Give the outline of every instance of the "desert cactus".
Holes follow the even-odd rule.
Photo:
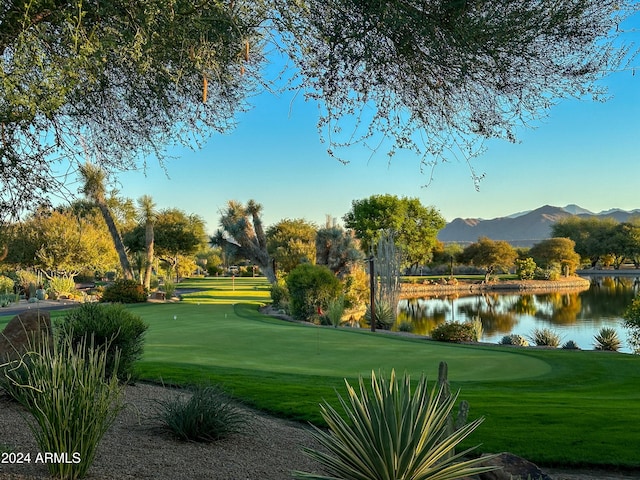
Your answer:
[[[464,426],[467,422],[469,408],[469,404],[466,400],[462,400],[459,405],[458,411],[455,419],[451,415],[445,427],[446,431],[444,436],[449,436]],[[448,377],[448,366],[446,362],[440,362],[439,366],[438,379],[439,403],[441,404],[446,402],[452,397]],[[449,454],[452,456],[456,453],[452,450]]]

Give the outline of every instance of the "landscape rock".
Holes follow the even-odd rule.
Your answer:
[[[50,313],[48,311],[28,310],[17,315],[12,318],[0,335],[0,362],[11,360],[15,360],[32,345],[39,343],[45,339],[50,342],[53,342],[51,327]]]
[[[477,475],[468,479],[471,480],[553,480],[552,477],[543,472],[538,466],[527,460],[510,453],[504,452],[493,458],[489,458],[478,466],[495,466],[500,467],[499,469]]]

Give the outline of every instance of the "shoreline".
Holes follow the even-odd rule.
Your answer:
[[[578,292],[586,290],[590,287],[591,283],[589,279],[578,276],[573,276],[554,281],[538,280],[511,280],[496,282],[485,283],[481,281],[473,282],[461,282],[433,284],[409,284],[405,283],[401,284],[401,298],[407,298],[426,295],[455,294],[463,294],[472,295],[477,293],[492,292],[534,292],[539,293],[561,291],[576,291]]]

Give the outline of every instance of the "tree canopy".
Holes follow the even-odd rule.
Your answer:
[[[0,207],[3,217],[36,205],[49,192],[58,192],[77,163],[89,160],[108,171],[136,168],[152,157],[165,158],[165,147],[178,143],[192,145],[233,127],[237,114],[246,108],[248,96],[259,88],[301,90],[308,100],[319,103],[320,115],[318,127],[333,155],[342,147],[361,142],[375,151],[382,142],[391,155],[399,148],[413,149],[427,166],[454,153],[469,159],[484,138],[516,139],[516,129],[545,113],[559,98],[601,94],[596,81],[628,59],[628,50],[620,41],[617,25],[637,8],[635,0],[440,0],[365,2],[346,0],[236,0],[231,2],[175,0],[110,0],[74,3],[66,0],[6,0],[0,10]],[[270,84],[261,67],[273,49],[290,58],[289,83]]]
[[[491,276],[499,270],[507,270],[513,266],[518,255],[516,251],[508,242],[500,240],[495,241],[485,237],[480,237],[477,242],[467,246],[459,256],[459,261],[463,263],[468,263],[485,268],[485,281],[488,281]]]
[[[246,205],[233,200],[228,202],[227,208],[222,214],[220,220],[221,227],[210,239],[210,245],[228,248],[234,253],[255,263],[270,282],[275,284],[276,278],[271,258],[267,250],[267,241],[261,218],[262,206],[253,200],[249,200]]]
[[[538,242],[530,249],[528,253],[533,259],[537,265],[543,268],[552,268],[557,266],[565,276],[573,275],[580,264],[580,255],[574,251],[575,242],[568,238],[562,238],[554,237]]]
[[[317,228],[315,225],[303,219],[284,219],[269,227],[266,232],[267,245],[267,249],[271,257],[276,263],[276,268],[288,273],[299,264],[304,262],[311,263],[315,263],[316,255],[316,244],[315,246]]]
[[[447,223],[435,207],[424,207],[418,198],[398,197],[394,195],[386,194],[373,196],[360,200],[353,200],[351,209],[344,217],[346,227],[352,229],[360,240],[363,251],[368,252],[375,246],[383,231],[392,231],[396,242],[403,254],[408,264],[415,265],[422,263],[427,263],[431,260],[434,248],[437,244],[436,235]]]

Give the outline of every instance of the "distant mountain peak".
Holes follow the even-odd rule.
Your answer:
[[[594,213],[575,204],[569,204],[562,208],[566,211],[574,215],[579,215],[583,214],[590,215],[594,215]]]
[[[439,232],[438,237],[439,241],[466,244],[476,242],[478,238],[483,236],[496,240],[505,240],[516,246],[530,246],[540,241],[550,237],[552,225],[559,220],[568,216],[577,215],[581,217],[594,217],[598,218],[609,217],[621,222],[628,221],[629,217],[640,214],[640,209],[629,211],[618,209],[612,209],[596,214],[574,204],[570,204],[564,207],[557,207],[549,205],[544,205],[534,210],[512,214],[508,216],[485,220],[481,219],[466,219],[458,218],[449,223]]]

